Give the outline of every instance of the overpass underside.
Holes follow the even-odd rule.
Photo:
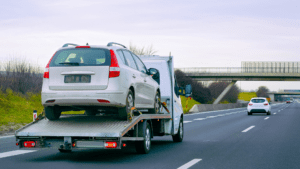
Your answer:
[[[218,97],[214,102],[213,104],[218,104],[231,88],[237,81],[300,81],[300,73],[197,73],[193,72],[195,73],[186,73],[186,75],[197,81],[232,81]]]

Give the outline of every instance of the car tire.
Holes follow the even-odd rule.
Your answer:
[[[132,91],[130,89],[129,91],[126,98],[126,106],[122,108],[119,108],[118,111],[118,115],[119,119],[123,120],[127,120],[128,113],[130,113],[132,107],[134,107],[134,96]]]
[[[153,109],[149,109],[148,112],[151,114],[158,114],[160,110],[161,106],[161,104],[159,100],[160,100],[160,95],[158,91],[157,90],[154,100],[154,108]]]
[[[51,106],[43,108],[45,109],[45,115],[50,121],[59,119],[59,118],[61,114],[61,110],[60,110],[57,108],[53,106]]]
[[[252,113],[248,112],[248,115],[252,115]]]
[[[269,111],[268,110],[267,115],[271,115],[271,112]]]
[[[183,136],[184,132],[183,128],[184,130],[183,125],[183,121],[182,117],[179,124],[178,133],[174,135],[172,135],[172,138],[175,143],[176,142],[182,142],[183,140]]]
[[[140,137],[144,137],[144,140],[142,141],[136,141],[135,144],[136,149],[137,153],[142,154],[148,154],[150,152],[151,144],[151,131],[150,124],[145,120],[144,122],[140,122],[138,125],[138,136]]]

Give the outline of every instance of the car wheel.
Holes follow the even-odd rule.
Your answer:
[[[161,104],[159,100],[160,100],[160,95],[158,91],[157,90],[154,100],[154,108],[153,109],[149,109],[149,113],[154,114],[158,114],[160,110]]]
[[[140,154],[145,154],[149,153],[151,146],[151,131],[150,124],[146,121],[145,121],[138,124],[138,136],[140,137],[144,137],[144,140],[142,141],[136,141],[135,143],[136,151]]]
[[[84,114],[88,116],[95,116],[97,113],[97,111],[93,110],[85,110],[85,113]]]
[[[248,112],[248,115],[252,115],[252,113]]]
[[[267,115],[271,115],[271,112],[269,111],[268,110]]]
[[[182,142],[183,140],[183,122],[182,118],[181,118],[178,130],[178,133],[174,135],[172,135],[173,141],[176,142]]]
[[[118,114],[120,119],[123,120],[127,120],[127,116],[129,112],[130,113],[132,107],[134,107],[134,98],[133,93],[130,89],[126,98],[126,106],[123,108],[118,109]]]
[[[59,119],[59,118],[61,114],[61,110],[58,109],[58,108],[51,106],[47,107],[45,107],[45,115],[50,121]]]

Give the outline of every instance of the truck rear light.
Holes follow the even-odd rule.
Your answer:
[[[263,104],[266,106],[269,104],[267,103]]]
[[[30,148],[35,147],[36,144],[35,141],[24,141],[23,143],[24,147]]]
[[[98,102],[103,103],[110,103],[108,100],[98,99],[97,100]]]
[[[90,46],[77,46],[74,48],[90,48]]]
[[[111,64],[109,70],[109,78],[118,77],[120,74],[120,67],[119,67],[117,58],[113,50],[111,48],[110,52],[111,56]]]
[[[249,106],[252,106],[254,104],[249,103]]]
[[[74,141],[72,144],[72,147],[76,147],[76,143]]]
[[[18,143],[17,141],[16,146],[19,146],[19,142]]]
[[[45,68],[44,75],[43,76],[44,78],[48,78],[49,80],[49,66],[51,61],[56,53],[56,51],[49,61]]]
[[[105,147],[108,148],[116,148],[117,146],[117,142],[105,142]]]

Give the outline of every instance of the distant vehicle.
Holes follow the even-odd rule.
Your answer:
[[[287,103],[293,103],[293,99],[290,99],[285,102]]]
[[[249,103],[247,107],[247,109],[248,115],[252,115],[252,113],[267,113],[267,115],[271,115],[271,106],[266,98],[262,97],[255,97],[257,98],[252,98]]]
[[[159,101],[161,92],[158,84],[153,78],[159,71],[153,68],[146,69],[146,67],[139,57],[134,54],[123,45],[112,42],[104,46],[93,46],[91,45],[81,46],[74,44],[65,44],[62,48],[58,49],[50,60],[45,69],[42,90],[42,104],[45,109],[45,115],[50,120],[58,120],[62,111],[76,111],[85,110],[85,114],[93,116],[102,112],[109,113],[116,113],[120,119],[127,120],[127,114],[131,111],[131,107],[135,107],[138,109],[148,109],[149,114],[158,114],[161,105]]]

